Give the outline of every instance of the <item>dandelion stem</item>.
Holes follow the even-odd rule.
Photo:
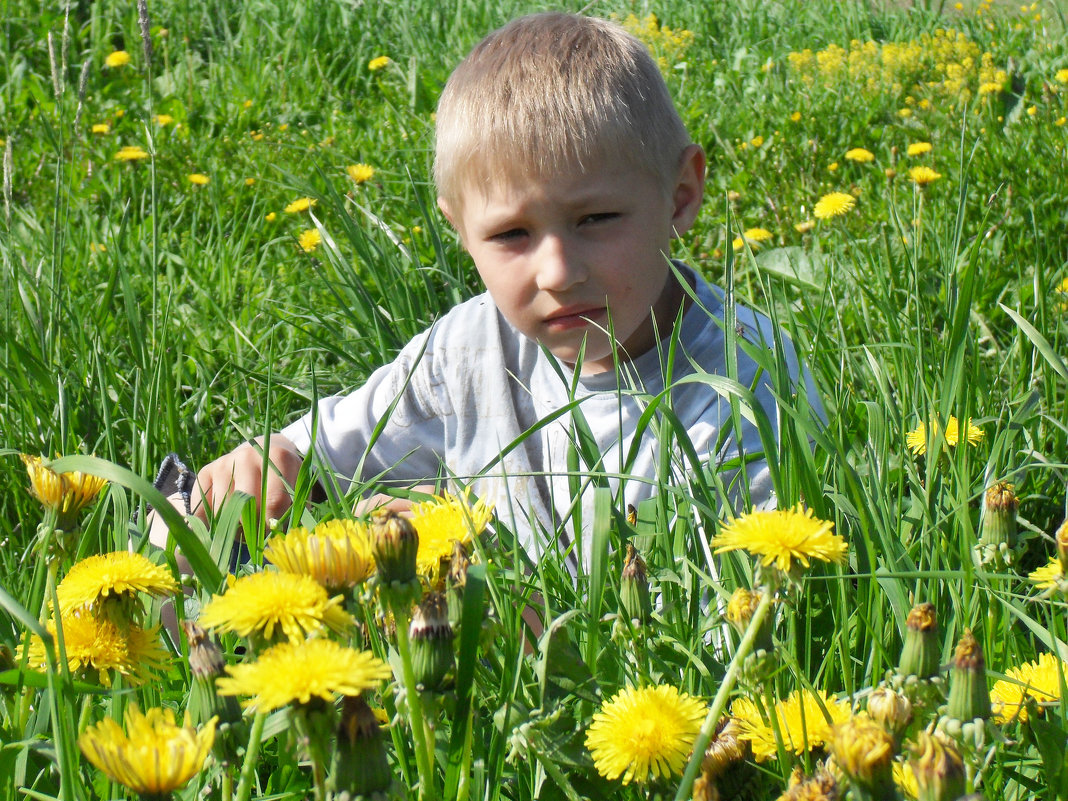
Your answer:
[[[694,745],[693,752],[675,797],[676,801],[683,801],[691,797],[692,787],[703,760],[705,751],[709,743],[746,659],[751,652],[763,622],[771,607],[773,592],[765,591],[762,595],[748,627],[730,664],[714,699]]]
[[[401,658],[403,677],[407,697],[417,768],[420,778],[419,799],[436,799],[433,777],[433,740],[428,741],[426,731],[424,714],[421,697],[416,685],[412,663],[408,631],[410,613],[405,601],[396,602],[392,598],[390,602],[396,625],[398,650]]]
[[[255,771],[264,725],[267,715],[263,712],[257,712],[254,718],[250,733],[249,740],[241,770],[236,801],[248,801],[251,793],[251,787]]]

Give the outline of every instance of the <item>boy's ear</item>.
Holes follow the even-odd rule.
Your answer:
[[[440,196],[437,199],[437,204],[441,212],[459,236],[462,244],[466,247],[464,241],[464,236],[463,232],[457,223],[457,217],[447,200]]]
[[[456,225],[452,211],[450,206],[444,198],[439,196],[437,199],[437,204],[439,209],[451,225],[456,229]]]
[[[673,210],[672,223],[674,236],[680,236],[691,228],[701,207],[705,178],[706,161],[704,152],[700,146],[691,143],[684,151],[680,160],[679,170],[672,193]]]

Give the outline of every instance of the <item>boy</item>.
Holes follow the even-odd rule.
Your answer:
[[[353,393],[320,401],[313,444],[311,413],[270,437],[269,458],[273,465],[262,501],[266,518],[277,517],[289,506],[288,487],[312,447],[342,481],[380,476],[384,483],[408,487],[446,479],[472,484],[477,495],[496,504],[498,518],[517,532],[528,554],[536,558],[547,540],[558,535],[564,549],[575,534],[566,524],[573,512],[567,472],[577,410],[593,435],[600,464],[578,466],[583,477],[595,472],[614,489],[619,508],[652,495],[662,460],[654,433],[635,434],[649,398],[664,390],[664,374],[725,373],[721,296],[688,267],[668,260],[669,241],[691,229],[702,202],[705,157],[681,123],[657,66],[642,44],[613,22],[550,12],[518,19],[486,37],[460,64],[447,82],[438,106],[435,174],[441,211],[456,229],[488,291],[452,310]],[[721,430],[730,424],[730,402],[701,380],[672,387],[671,404],[699,455],[713,460],[736,455],[736,446],[720,447]],[[262,456],[258,444],[244,444],[201,470],[198,479],[205,506],[216,508],[233,488],[260,497]],[[738,327],[761,346],[773,341],[769,321],[739,308]],[[764,462],[747,468],[752,503],[767,503],[772,491]],[[754,361],[738,351],[738,381],[748,387],[760,373]],[[757,383],[756,397],[774,423],[776,406],[767,383]],[[762,451],[755,427],[744,424],[743,452]],[[681,315],[680,340],[670,365],[666,339]]]

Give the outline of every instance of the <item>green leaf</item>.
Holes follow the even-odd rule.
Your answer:
[[[79,471],[104,478],[113,483],[124,487],[142,496],[153,508],[155,513],[163,518],[183,555],[189,562],[199,580],[210,593],[219,591],[223,577],[207,550],[186,523],[183,517],[151,483],[125,468],[100,458],[86,455],[73,455],[59,458],[51,463],[51,468],[58,472],[68,472]]]
[[[549,708],[553,702],[564,698],[571,694],[592,702],[597,702],[596,686],[590,669],[573,643],[568,632],[569,621],[578,616],[580,611],[573,609],[556,618],[543,635],[539,643],[541,657],[537,666],[537,673],[541,690],[541,705],[543,709]]]
[[[768,250],[756,256],[756,265],[763,272],[777,277],[790,284],[813,290],[824,290],[824,277],[825,272],[822,257],[818,254],[811,254],[803,248],[796,246],[792,246]]]

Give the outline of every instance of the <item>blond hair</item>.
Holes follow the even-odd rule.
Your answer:
[[[435,178],[439,195],[448,203],[458,207],[462,190],[483,187],[500,180],[546,178],[570,170],[586,171],[599,165],[622,164],[644,170],[668,185],[675,177],[683,151],[691,142],[658,68],[645,46],[618,24],[601,19],[558,13],[545,13],[519,18],[485,37],[452,73],[440,98],[437,114]]]

